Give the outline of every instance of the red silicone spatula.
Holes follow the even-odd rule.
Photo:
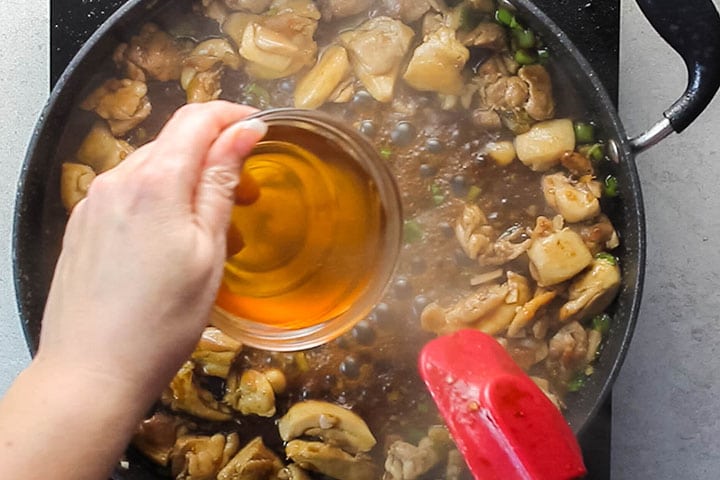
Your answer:
[[[478,331],[466,330],[433,340],[422,351],[419,362],[420,372],[453,437],[475,478],[479,480],[566,480],[579,478],[587,473],[576,438],[559,411],[532,380],[519,368],[501,345],[493,338]]]

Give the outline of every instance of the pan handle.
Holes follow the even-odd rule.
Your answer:
[[[681,98],[664,112],[664,118],[645,133],[629,141],[635,152],[641,152],[653,146],[672,133],[679,133],[686,129],[707,107],[720,87],[720,16],[712,0],[636,0],[640,8],[655,29],[667,43],[681,55],[685,62],[688,70],[688,86]]]

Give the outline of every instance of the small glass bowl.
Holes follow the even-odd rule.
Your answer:
[[[396,182],[390,170],[373,145],[350,125],[321,112],[300,109],[282,108],[260,112],[250,117],[263,120],[269,127],[268,137],[272,136],[273,128],[292,128],[306,131],[317,141],[318,135],[334,147],[346,153],[373,183],[381,204],[383,226],[377,239],[381,252],[365,289],[345,312],[314,326],[292,329],[268,325],[248,318],[241,318],[215,305],[210,323],[244,344],[259,349],[275,351],[298,351],[313,348],[331,341],[347,332],[368,315],[384,294],[396,268],[402,241],[402,206]],[[293,138],[295,144],[313,153],[313,141],[304,146],[301,138]]]

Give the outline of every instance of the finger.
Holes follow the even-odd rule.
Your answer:
[[[165,185],[180,196],[180,200],[191,201],[201,174],[208,151],[212,145],[226,128],[258,110],[249,107],[222,101],[216,101],[203,104],[187,105],[176,112],[163,129],[156,140],[152,157],[144,164],[146,168],[165,172],[167,181]]]
[[[251,152],[256,143],[264,137],[267,132],[267,124],[257,119],[253,119],[236,124],[224,131],[210,149],[207,156],[202,177],[197,190],[195,202],[195,211],[200,221],[208,228],[212,235],[221,238],[225,237],[228,224],[234,201],[234,191],[239,182],[240,174],[244,158]]]

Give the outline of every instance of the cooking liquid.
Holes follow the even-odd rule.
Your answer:
[[[297,329],[319,325],[344,313],[365,291],[382,256],[385,216],[377,188],[369,176],[342,150],[318,135],[293,128],[284,126],[274,128],[246,161],[245,170],[256,182],[260,190],[259,198],[250,205],[234,207],[231,231],[240,233],[242,249],[227,259],[224,277],[216,303],[218,307],[233,316],[283,329]],[[301,141],[294,137],[302,135]]]

